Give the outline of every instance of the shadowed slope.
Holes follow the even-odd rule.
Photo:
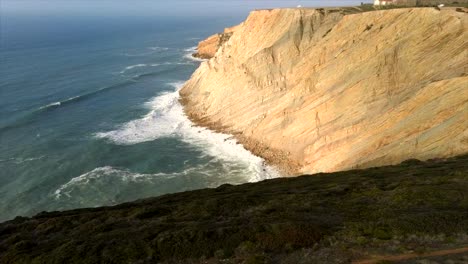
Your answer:
[[[261,260],[252,263],[301,263],[295,260],[304,259],[305,263],[345,263],[354,259],[362,259],[368,254],[399,254],[411,251],[423,252],[461,245],[468,242],[468,164],[468,155],[446,160],[433,160],[425,162],[410,160],[399,165],[310,176],[277,179],[237,186],[224,185],[218,188],[201,190],[168,195],[110,207],[83,209],[61,212],[43,213],[31,218],[18,218],[0,225],[0,263],[7,263],[118,263],[122,262],[151,263],[155,261],[169,261],[184,260],[179,263],[201,262],[201,258],[215,262],[220,259],[228,258],[227,263],[237,263],[247,260]]]

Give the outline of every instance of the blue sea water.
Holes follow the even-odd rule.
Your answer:
[[[227,135],[217,134],[195,126],[184,115],[176,92],[201,63],[190,56],[199,40],[244,20],[251,9],[301,5],[324,6],[354,5],[360,1],[188,1],[83,1],[6,1],[0,3],[0,221],[20,215],[32,215],[38,212],[115,204],[146,197],[206,187],[215,187],[225,183],[239,184],[278,176],[277,172],[264,164],[263,160],[249,153]]]

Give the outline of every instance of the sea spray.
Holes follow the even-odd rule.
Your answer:
[[[175,90],[168,92],[163,92],[145,104],[151,110],[148,114],[139,119],[133,120],[123,125],[116,130],[97,133],[95,137],[108,139],[117,144],[126,145],[135,144],[167,137],[175,137],[200,149],[202,152],[223,162],[238,162],[244,166],[248,175],[248,181],[256,181],[278,177],[278,172],[273,168],[266,165],[264,160],[254,155],[248,151],[228,134],[216,133],[208,129],[194,125],[186,116],[179,101],[179,89],[183,86],[183,82],[176,82],[170,84]]]
[[[79,207],[83,206],[90,207],[115,204],[124,201],[182,191],[200,188],[211,187],[217,187],[223,179],[219,176],[216,180],[212,177],[218,170],[214,164],[206,164],[199,164],[177,172],[167,173],[136,173],[124,168],[118,168],[110,166],[99,167],[74,178],[63,184],[53,192],[52,197],[60,204],[68,208]],[[242,182],[230,181],[235,184]],[[186,184],[192,182],[190,186]]]
[[[184,58],[185,58],[192,61],[201,62],[208,61],[205,59],[197,58],[192,55],[197,51],[197,47],[195,46],[184,50],[186,53],[185,52]]]

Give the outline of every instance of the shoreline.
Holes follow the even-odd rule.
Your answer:
[[[234,160],[242,164],[242,174],[234,174],[240,176],[248,182],[254,182],[272,178],[281,177],[280,173],[274,168],[265,163],[263,159],[247,150],[234,139],[231,134],[221,133],[216,133],[216,131],[197,125],[190,120],[186,114],[180,100],[180,90],[186,81],[178,81],[169,84],[174,90],[160,93],[145,103],[151,110],[145,116],[130,121],[122,125],[117,129],[96,134],[97,138],[104,138],[123,145],[132,144],[159,139],[169,136],[178,138],[182,141],[196,147],[206,155],[214,157],[218,160],[224,162],[228,162]],[[237,182],[232,180],[228,183],[233,184]],[[218,184],[225,184],[224,180]],[[211,176],[213,171],[209,171]],[[159,127],[165,129],[156,129]]]
[[[231,130],[217,122],[212,121],[207,117],[202,117],[195,112],[190,110],[190,104],[188,98],[178,91],[180,97],[179,101],[183,108],[184,113],[191,122],[198,126],[206,128],[217,133],[221,133],[230,135],[248,151],[254,155],[263,159],[269,166],[273,166],[279,173],[281,177],[294,177],[302,174],[300,169],[301,167],[300,163],[289,158],[286,152],[278,149],[274,149],[265,144],[244,136],[242,132]]]
[[[301,175],[300,167],[301,168],[300,163],[289,158],[287,152],[277,149],[273,149],[267,145],[247,137],[243,135],[243,132],[235,131],[231,130],[217,122],[209,120],[208,117],[202,117],[194,111],[190,111],[189,99],[180,92],[181,88],[178,92],[179,94],[179,101],[183,108],[183,111],[186,116],[194,125],[208,129],[216,133],[226,134],[232,136],[237,142],[237,143],[242,145],[244,149],[251,153],[253,155],[263,159],[267,166],[271,166],[276,170],[281,178],[286,177],[293,177]],[[212,58],[203,58],[198,56],[198,49],[196,45],[195,47],[185,50],[192,53],[186,54],[186,58],[202,63],[210,60]],[[182,87],[187,83],[188,79]]]

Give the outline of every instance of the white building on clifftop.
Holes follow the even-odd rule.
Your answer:
[[[394,1],[392,0],[375,0],[374,3],[375,6],[381,6],[390,5],[394,4]]]
[[[416,0],[374,0],[374,5],[377,6],[397,5],[408,6],[416,6],[418,1]]]

